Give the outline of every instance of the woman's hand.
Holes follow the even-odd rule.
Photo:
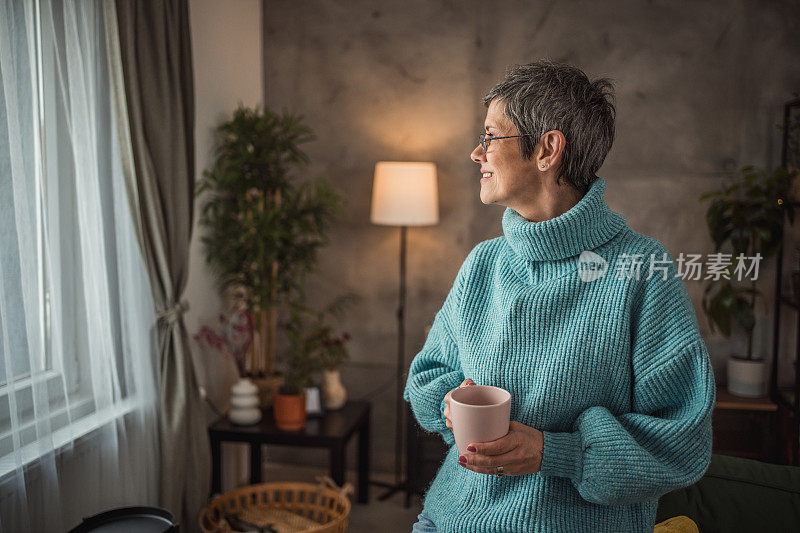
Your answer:
[[[503,474],[508,475],[523,475],[538,472],[541,468],[543,449],[543,433],[538,430],[515,421],[510,421],[509,434],[499,439],[485,443],[470,443],[464,455],[460,456],[459,463],[464,467],[475,472],[485,474],[497,474],[497,466],[503,466]]]
[[[443,413],[446,421],[446,426],[452,430],[453,426],[450,417],[450,400],[452,392],[460,388],[468,386],[475,385],[474,381],[468,378],[463,381],[457,388],[450,391],[445,395],[444,399],[446,406]]]

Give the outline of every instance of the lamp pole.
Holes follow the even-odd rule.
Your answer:
[[[383,501],[398,491],[406,492],[405,507],[409,506],[411,487],[410,472],[403,479],[403,464],[407,462],[407,468],[411,468],[411,463],[404,455],[404,445],[411,442],[404,428],[406,417],[405,403],[403,399],[403,376],[405,365],[405,322],[407,226],[426,226],[438,223],[438,195],[435,163],[426,162],[383,162],[376,163],[374,179],[370,220],[376,224],[400,227],[399,301],[397,311],[398,332],[395,379],[395,439],[394,484],[374,481],[370,483],[390,489],[378,498]]]
[[[397,313],[398,325],[398,344],[396,378],[396,433],[395,454],[396,458],[395,465],[395,482],[400,486],[403,459],[402,446],[404,438],[403,425],[403,392],[402,379],[405,360],[404,345],[405,332],[404,323],[404,316],[406,292],[406,226],[400,226],[400,274],[399,301]]]
[[[395,409],[396,413],[395,436],[395,485],[379,484],[388,488],[387,492],[379,496],[379,501],[384,501],[399,491],[406,491],[406,508],[408,504],[410,492],[408,481],[402,478],[404,433],[403,428],[404,423],[403,402],[403,389],[402,382],[405,359],[404,352],[405,329],[404,325],[406,290],[406,252],[407,226],[400,226],[400,256],[399,270],[400,276],[398,309],[397,307],[398,335],[395,381]]]

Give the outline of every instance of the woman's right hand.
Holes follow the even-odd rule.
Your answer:
[[[446,394],[444,399],[446,406],[443,413],[446,420],[446,426],[452,430],[453,426],[450,417],[450,400],[452,392],[456,390],[467,386],[476,385],[471,379],[465,379],[457,388],[450,391]]]

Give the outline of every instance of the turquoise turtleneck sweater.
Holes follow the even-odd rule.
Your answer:
[[[466,258],[422,348],[411,364],[404,394],[422,428],[440,433],[451,448],[425,497],[424,508],[441,532],[592,532],[653,531],[658,497],[667,492],[694,483],[706,470],[711,454],[711,415],[716,392],[708,352],[699,332],[695,312],[671,255],[659,241],[631,230],[621,215],[611,211],[603,198],[606,182],[599,177],[584,197],[565,214],[544,222],[530,222],[511,209],[505,209],[502,222],[504,236],[479,243]],[[544,432],[543,458],[540,473],[499,478],[459,467],[453,432],[445,426],[443,397],[468,377],[476,383],[503,387],[512,394],[511,419]],[[578,258],[583,251],[592,251],[609,263],[607,273],[593,281],[581,281]],[[616,275],[617,262],[643,253],[641,276]],[[651,254],[660,262],[666,252],[667,280],[659,271],[647,279]]]

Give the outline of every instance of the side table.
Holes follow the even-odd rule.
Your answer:
[[[718,386],[716,392],[716,401],[712,417],[713,431],[713,453],[728,455],[774,463],[780,463],[777,433],[778,423],[778,406],[768,398],[744,398],[731,395],[724,387]]]
[[[349,401],[342,409],[334,411],[325,411],[322,416],[307,419],[305,427],[298,431],[283,431],[276,427],[271,409],[266,410],[262,419],[258,424],[247,426],[240,426],[233,424],[226,418],[222,418],[212,424],[209,429],[212,457],[212,495],[221,491],[221,442],[241,442],[250,444],[250,484],[261,483],[261,445],[277,445],[327,448],[330,453],[330,467],[331,477],[340,487],[345,481],[346,446],[354,433],[358,432],[358,470],[357,499],[358,503],[368,503],[370,419],[371,404],[363,401]]]

